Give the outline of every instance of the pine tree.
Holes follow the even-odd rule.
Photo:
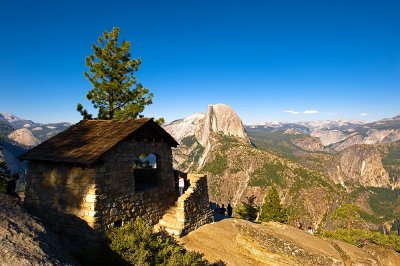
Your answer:
[[[151,104],[153,95],[148,89],[143,87],[139,82],[138,84],[133,72],[137,72],[141,63],[141,58],[135,59],[131,57],[130,51],[131,43],[125,40],[120,43],[118,38],[120,30],[119,28],[113,28],[111,32],[105,32],[98,39],[99,45],[93,44],[92,47],[95,53],[86,57],[86,65],[90,70],[84,73],[87,79],[92,83],[93,87],[87,94],[87,99],[91,101],[93,105],[98,111],[97,118],[109,120],[116,119],[136,119],[144,110],[145,106]],[[84,119],[92,119],[93,115],[83,108],[82,104],[77,104],[77,111],[80,112]]]
[[[360,208],[357,206],[353,204],[343,204],[342,206],[336,209],[335,210],[332,215],[331,219],[338,222],[340,227],[342,227],[346,226],[348,230],[348,235],[350,235],[351,227],[358,224],[362,224],[362,219],[359,214]]]
[[[265,198],[264,203],[261,208],[260,219],[260,221],[266,221],[264,222],[273,221],[283,223],[287,223],[288,221],[288,217],[286,209],[282,207],[280,200],[278,192],[275,186],[272,186],[267,194]]]
[[[242,202],[241,204],[236,212],[242,219],[246,219],[247,220],[252,221],[256,220],[257,216],[258,209],[254,202],[255,202],[256,197],[253,195],[249,197],[247,197],[247,202]]]

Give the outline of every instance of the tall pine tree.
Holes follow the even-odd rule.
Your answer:
[[[131,57],[130,51],[131,43],[124,40],[120,43],[118,38],[120,30],[119,28],[113,28],[111,32],[105,32],[98,39],[98,45],[94,44],[92,46],[94,53],[86,58],[86,65],[90,70],[84,73],[87,79],[92,83],[93,87],[87,94],[87,99],[91,101],[93,105],[98,111],[97,118],[106,120],[119,119],[136,119],[144,110],[145,106],[151,104],[153,95],[148,89],[143,87],[139,82],[138,84],[133,72],[137,72],[141,63],[141,58],[135,59]],[[93,115],[83,108],[82,104],[78,104],[77,109],[85,119],[92,119]]]
[[[288,221],[288,217],[286,209],[282,207],[280,200],[278,192],[275,186],[272,186],[268,192],[265,198],[264,203],[261,208],[260,219],[260,221],[266,221],[264,222],[273,221],[283,223],[287,223]]]

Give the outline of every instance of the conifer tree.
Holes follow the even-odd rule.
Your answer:
[[[260,219],[260,221],[266,221],[264,222],[273,221],[283,223],[287,223],[288,221],[288,217],[286,209],[282,207],[280,200],[278,192],[275,186],[272,186],[268,192],[265,198],[264,203],[261,208]]]
[[[153,95],[148,89],[143,87],[142,84],[138,83],[133,73],[138,71],[141,62],[140,58],[131,58],[130,50],[131,42],[123,40],[120,44],[118,37],[119,37],[120,28],[114,27],[111,32],[105,31],[98,39],[98,45],[94,44],[92,46],[94,53],[86,58],[86,66],[90,69],[84,73],[87,79],[92,83],[93,87],[87,94],[87,99],[91,101],[93,105],[98,111],[97,118],[106,120],[119,119],[136,119],[144,110],[145,106],[151,104]],[[79,113],[80,112],[84,119],[92,119],[94,115],[90,114],[80,103],[76,106]]]
[[[350,235],[351,227],[357,224],[362,224],[362,219],[359,214],[360,208],[357,206],[353,204],[347,203],[336,209],[335,210],[332,215],[331,219],[338,222],[340,227],[342,227],[346,226],[348,230],[348,235]]]
[[[256,197],[253,195],[249,197],[247,197],[247,202],[242,202],[237,211],[236,212],[242,219],[246,219],[247,220],[252,221],[256,220],[257,216],[258,209],[256,205],[255,206],[255,201]]]

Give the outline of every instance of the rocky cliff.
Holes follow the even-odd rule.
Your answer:
[[[331,145],[331,144],[339,142],[344,140],[348,137],[347,136],[344,132],[337,130],[322,130],[316,129],[318,130],[314,130],[311,134],[311,136],[319,138],[322,144],[322,145],[327,146]]]
[[[207,114],[204,120],[199,121],[195,134],[196,138],[202,146],[205,146],[212,141],[211,137],[213,133],[219,133],[227,136],[231,136],[248,141],[248,138],[241,120],[231,107],[227,105],[223,104],[216,104],[214,105],[209,105]]]
[[[187,172],[188,170],[197,171],[203,166],[213,145],[215,135],[220,134],[227,136],[231,136],[241,140],[249,144],[249,140],[241,120],[230,106],[223,104],[215,104],[213,105],[209,105],[207,114],[197,113],[186,118],[174,121],[172,123],[164,125],[164,129],[172,135],[181,144],[173,151],[174,159],[174,168]]]
[[[381,154],[376,146],[372,145],[354,145],[347,148],[337,155],[334,161],[330,162],[327,168],[327,173],[335,183],[344,185],[347,184],[359,184],[365,187],[389,187],[390,185],[389,174],[383,166]]]
[[[370,243],[368,243],[361,248],[337,240],[325,239],[311,235],[303,231],[290,226],[272,222],[260,224],[256,224],[237,219],[226,219],[222,221],[204,226],[196,231],[181,239],[180,242],[185,248],[194,251],[202,252],[207,260],[214,261],[222,260],[229,265],[306,265],[314,266],[319,265],[380,265],[395,266],[399,265],[400,255],[392,250]]]
[[[19,144],[20,145],[27,147],[31,147],[29,148],[36,146],[40,143],[39,139],[37,139],[29,129],[25,128],[21,128],[14,131],[7,136],[8,138],[9,139]]]
[[[5,194],[0,194],[0,265],[63,265],[78,265],[61,244],[60,239],[55,234],[48,230],[34,217],[25,212],[20,201]]]
[[[194,114],[189,116],[183,119],[176,120],[168,124],[163,126],[165,130],[171,134],[178,142],[181,142],[183,138],[190,136],[194,136],[196,133],[196,129],[197,131],[198,124],[203,123],[204,125],[204,121],[206,117],[206,115],[202,113],[196,113]]]

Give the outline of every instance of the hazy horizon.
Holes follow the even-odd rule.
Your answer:
[[[255,125],[261,125],[267,123],[271,123],[275,122],[282,123],[300,123],[304,122],[323,121],[345,121],[362,122],[367,123],[381,120],[386,119],[390,119],[394,117],[399,116],[400,114],[399,114],[389,117],[385,117],[379,118],[375,120],[361,119],[356,120],[354,119],[341,118],[333,119],[319,119],[297,120],[290,121],[284,120],[270,120],[260,121],[252,123],[247,123],[242,119],[244,125],[248,126]],[[1,114],[8,113],[13,115],[21,119],[28,120],[30,120],[36,123],[44,124],[61,123],[69,123],[74,124],[79,122],[81,120],[75,121],[44,121],[31,119],[30,117],[24,117],[17,114],[13,112],[2,110],[4,111],[0,111]],[[203,112],[199,111],[192,114],[190,114],[184,117],[176,118],[178,119],[169,120],[164,117],[166,121],[166,124],[174,122],[174,121],[183,119],[189,116],[197,113],[201,113],[206,114],[207,110]],[[239,113],[238,116],[241,118]],[[147,116],[150,117],[152,116]]]

